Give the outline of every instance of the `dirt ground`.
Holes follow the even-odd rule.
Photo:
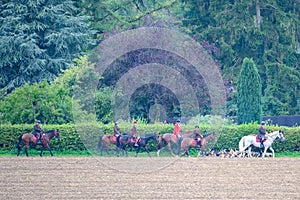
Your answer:
[[[137,158],[131,157],[126,158],[106,157],[31,157],[21,157],[0,157],[0,199],[300,199],[300,158],[294,158],[225,158],[173,158],[155,157],[151,158],[141,157]]]

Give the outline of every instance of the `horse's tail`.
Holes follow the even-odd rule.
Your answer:
[[[18,138],[16,147],[19,149],[21,148],[22,138],[23,134],[21,134]]]
[[[245,138],[247,137],[243,136],[240,141],[239,144],[239,150],[240,152],[244,151],[245,142]]]
[[[102,146],[102,137],[104,136],[99,136],[99,140],[96,148],[96,151],[100,150]]]

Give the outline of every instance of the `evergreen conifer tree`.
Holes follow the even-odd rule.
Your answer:
[[[238,83],[237,94],[238,98],[237,103],[238,111],[237,115],[239,124],[243,123],[258,122],[261,120],[262,114],[261,100],[262,96],[261,92],[262,88],[260,77],[257,69],[255,65],[253,60],[246,57],[243,61],[242,68],[239,76]]]
[[[28,82],[30,83],[41,82],[42,80],[53,81],[62,69],[66,69],[72,62],[72,59],[79,56],[86,48],[90,41],[91,32],[89,28],[88,17],[80,14],[80,10],[76,6],[76,1],[70,0],[12,0],[10,1],[3,1],[0,6],[0,73],[1,77],[0,82],[0,88],[4,89],[9,92],[18,87]]]

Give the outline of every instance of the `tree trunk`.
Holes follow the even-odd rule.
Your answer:
[[[259,31],[261,30],[260,26],[261,20],[260,9],[259,0],[256,0],[256,26]]]

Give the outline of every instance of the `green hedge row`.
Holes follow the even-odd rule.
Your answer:
[[[41,125],[44,130],[60,129],[61,142],[60,145],[56,138],[52,139],[50,145],[53,149],[62,150],[62,151],[67,150],[79,151],[88,149],[91,150],[95,150],[99,140],[99,137],[104,134],[113,134],[113,124],[102,125],[100,124],[84,124],[82,125],[66,124],[64,125]],[[215,143],[213,149],[238,149],[238,144],[241,137],[250,134],[257,133],[258,128],[258,124],[248,124],[246,125],[228,125],[221,127],[221,129],[217,131],[218,136],[218,140],[216,144]],[[277,130],[283,130],[287,141],[283,143],[278,140],[273,144],[273,147],[276,152],[289,151],[289,152],[300,151],[300,127],[293,127],[293,128],[273,126],[266,126],[267,131],[269,132]],[[30,133],[33,129],[33,125],[4,125],[6,124],[0,126],[0,150],[12,150],[16,148],[16,143],[19,135],[23,133]],[[158,134],[169,133],[173,131],[173,125],[169,124],[162,124],[158,123],[156,124],[151,124],[147,125],[143,124],[138,124],[138,131],[141,133],[146,133],[155,132]],[[121,123],[120,126],[121,131],[126,132],[130,130],[131,124],[127,123]],[[207,125],[200,125],[200,131],[204,134],[212,129]],[[182,125],[182,130],[190,130],[194,127],[190,125]]]

